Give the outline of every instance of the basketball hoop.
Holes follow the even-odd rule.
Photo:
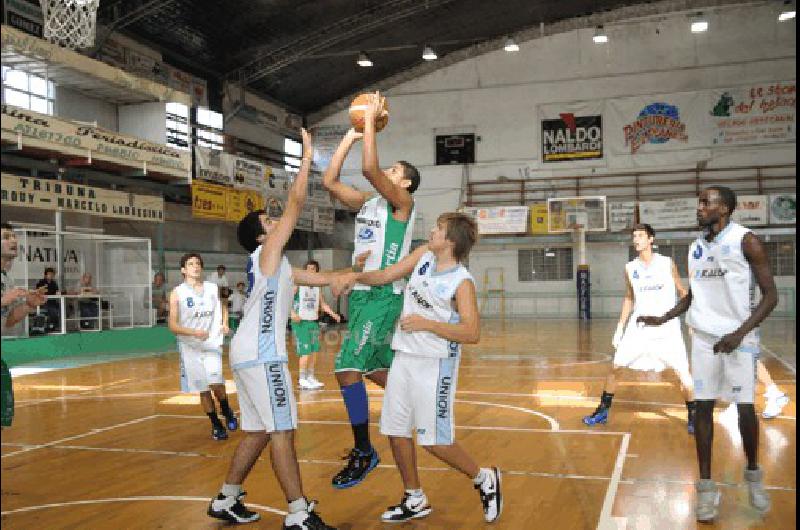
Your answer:
[[[95,41],[96,25],[96,16],[99,0],[40,0],[43,13],[43,32],[45,39],[56,44],[72,49],[93,47]]]

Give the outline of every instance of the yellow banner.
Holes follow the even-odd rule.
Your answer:
[[[237,223],[250,212],[264,208],[264,199],[260,192],[248,190],[235,190],[227,189],[227,205],[226,220]]]
[[[529,205],[530,211],[530,233],[540,235],[549,233],[548,226],[548,212],[547,203],[543,202],[539,203],[534,203]]]
[[[192,216],[198,218],[220,220],[227,220],[226,212],[228,188],[221,186],[198,181],[194,181],[191,187],[192,193]]]
[[[2,173],[2,205],[65,211],[99,216],[141,221],[164,222],[164,202],[162,196],[149,196],[111,190],[67,182],[20,176]]]

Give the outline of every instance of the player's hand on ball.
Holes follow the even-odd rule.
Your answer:
[[[636,322],[641,325],[642,324],[646,326],[658,326],[664,324],[662,317],[648,316],[639,316]]]
[[[379,91],[374,92],[376,93],[370,95],[369,103],[365,110],[365,122],[374,122],[377,117],[382,116],[385,111],[384,106],[385,98],[382,97]]]
[[[411,332],[422,331],[427,331],[428,325],[428,320],[425,318],[414,314],[403,317],[400,321],[400,326],[403,331]]]
[[[356,131],[355,128],[350,128],[347,132],[345,136],[348,141],[353,142],[363,139],[363,133],[361,132]]]
[[[208,339],[209,335],[208,331],[204,330],[195,330],[194,334],[196,338],[199,338],[200,340],[204,340]]]
[[[737,349],[744,337],[735,332],[724,336],[715,344],[713,350],[715,354],[720,353],[730,353]]]

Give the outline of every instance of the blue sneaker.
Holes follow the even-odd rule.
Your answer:
[[[363,481],[367,474],[379,464],[380,460],[376,451],[372,448],[370,452],[365,453],[355,448],[354,448],[343,458],[348,460],[347,465],[338,473],[332,478],[332,484],[334,488],[341,489],[352,487]]]
[[[601,406],[598,406],[594,413],[591,415],[583,418],[583,423],[589,426],[592,426],[598,424],[606,424],[608,419],[609,413],[609,408]]]
[[[226,416],[226,425],[228,430],[231,431],[235,431],[237,430],[239,425],[236,416],[232,413],[230,417]]]

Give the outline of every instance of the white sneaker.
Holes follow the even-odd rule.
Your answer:
[[[312,375],[307,380],[307,382],[311,385],[313,389],[317,389],[322,388],[326,385],[317,379]]]
[[[718,516],[718,509],[721,495],[714,481],[709,479],[701,479],[696,484],[697,497],[695,514],[698,522],[709,523],[713,521]]]
[[[486,522],[491,523],[497,520],[502,513],[503,505],[503,499],[501,487],[501,475],[498,468],[494,467],[488,470],[488,477],[479,485],[475,485],[475,489],[478,490],[483,508]]]
[[[303,390],[309,390],[314,388],[308,379],[299,379],[299,388]]]
[[[752,507],[763,513],[767,512],[770,507],[770,499],[769,495],[765,489],[763,483],[763,472],[760,468],[755,470],[749,470],[745,469],[744,476],[748,486],[749,500]]]
[[[762,418],[769,419],[779,416],[783,409],[789,402],[789,397],[782,393],[775,395],[776,394],[771,395],[765,394],[766,402],[764,411],[762,413]]]
[[[398,523],[406,521],[425,517],[431,513],[432,509],[428,503],[427,497],[423,494],[419,496],[411,496],[406,492],[399,505],[391,506],[382,514],[381,521],[391,523]]]

